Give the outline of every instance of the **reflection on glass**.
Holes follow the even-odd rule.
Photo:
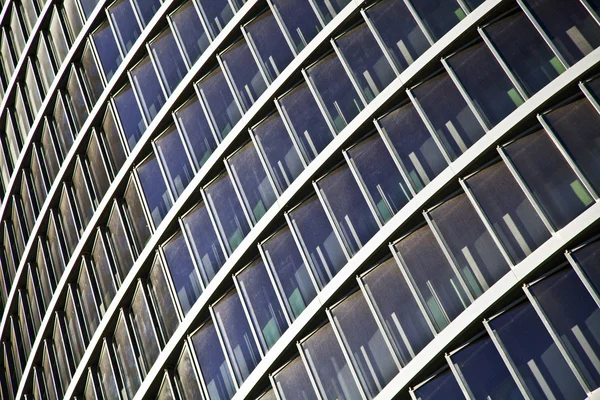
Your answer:
[[[128,397],[133,398],[141,383],[141,375],[137,360],[137,356],[134,351],[134,346],[123,310],[122,309],[114,333],[114,340],[113,344],[116,362],[117,362],[125,391]]]
[[[232,7],[230,3],[237,5],[238,0],[228,1],[230,0],[199,0],[197,3],[204,21],[207,23],[212,38],[215,38],[233,17],[235,11]]]
[[[193,173],[189,162],[178,131],[173,124],[154,141],[155,151],[161,163],[164,174],[170,187],[173,198],[176,199],[180,196],[192,178]]]
[[[132,150],[138,142],[146,128],[146,125],[140,111],[133,91],[131,85],[128,84],[115,95],[113,99],[116,109],[118,118],[125,137],[126,143],[129,149]]]
[[[203,399],[202,390],[200,385],[200,381],[196,374],[192,360],[189,346],[185,344],[181,355],[175,369],[174,376],[175,383],[182,398],[182,400],[188,400]]]
[[[154,262],[149,274],[148,283],[148,292],[152,300],[153,308],[158,321],[158,327],[163,339],[163,343],[166,343],[175,331],[179,323],[178,314],[176,310],[175,302],[172,296],[167,283],[167,278],[163,269],[161,258],[158,254],[154,257]]]
[[[437,40],[450,30],[455,25],[466,16],[463,10],[455,0],[411,0],[412,6],[427,28],[433,40]]]
[[[189,152],[194,167],[197,172],[204,164],[217,146],[215,139],[208,122],[202,110],[202,106],[197,98],[193,97],[176,110],[173,115],[177,125],[177,128]]]
[[[106,235],[110,245],[110,249],[122,282],[126,277],[134,262],[133,251],[128,238],[128,234],[123,224],[119,205],[117,201],[115,201],[108,222]]]
[[[172,206],[172,201],[162,175],[158,161],[156,157],[153,155],[148,158],[140,165],[136,168],[145,200],[153,220],[155,228],[158,226]]]
[[[143,284],[139,282],[131,302],[130,311],[130,318],[133,330],[134,330],[136,339],[139,344],[139,348],[146,373],[155,362],[161,350],[158,337],[154,325],[154,321],[152,317],[148,299],[144,289]]]
[[[81,59],[82,73],[82,77],[89,94],[92,107],[98,101],[104,89],[104,82],[94,55],[90,44],[88,43],[85,47]]]
[[[174,32],[177,37],[179,42],[188,66],[192,66],[209,46],[210,42],[201,22],[200,17],[198,13],[193,0],[190,0],[186,2],[169,16]]]
[[[139,26],[131,4],[129,0],[118,0],[110,6],[107,11],[121,49],[122,54],[127,54],[140,34],[140,28]]]
[[[208,120],[211,124],[217,135],[221,140],[226,137],[233,127],[241,117],[240,109],[234,100],[233,96],[221,69],[217,68],[199,81],[196,87]]]
[[[274,12],[282,24],[282,28],[287,36],[293,44],[296,54],[300,52],[316,35],[321,30],[321,24],[309,2],[299,2],[292,0],[271,0],[270,3]]]
[[[114,356],[112,355],[111,344],[107,341],[111,339],[104,339],[104,340],[100,356],[98,362],[98,373],[101,390],[104,397],[117,399],[120,395],[119,387],[116,379],[114,365],[112,360]]]
[[[102,69],[108,82],[112,77],[121,63],[122,57],[120,53],[109,23],[105,22],[91,34],[91,38],[95,46],[96,51],[99,57]]]
[[[414,393],[417,399],[422,400],[463,400],[465,397],[453,375],[450,370],[447,370],[434,377],[423,385],[414,390]]]
[[[102,230],[98,229],[92,251],[91,260],[92,266],[98,286],[101,302],[98,306],[101,312],[104,313],[114,297],[116,293],[117,287],[114,276],[112,265],[109,259],[109,255],[107,251],[104,235]]]
[[[301,357],[298,356],[273,375],[273,380],[276,385],[276,390],[279,394],[279,397],[283,399],[312,399],[317,397]]]
[[[148,45],[160,77],[166,90],[167,96],[170,96],[186,74],[187,68],[183,59],[171,30],[167,28],[156,38]]]
[[[576,262],[583,271],[587,279],[595,289],[598,295],[600,292],[600,265],[597,261],[600,257],[600,241],[595,241],[571,253]]]
[[[329,23],[351,0],[314,0],[314,4],[315,4],[320,17],[321,21],[325,24]]]
[[[146,57],[130,71],[132,82],[136,90],[140,104],[146,119],[148,125],[155,117],[165,101],[165,97],[152,63],[149,57]]]

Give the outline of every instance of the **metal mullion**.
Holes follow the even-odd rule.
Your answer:
[[[529,100],[529,96],[527,92],[523,87],[520,82],[503,58],[493,43],[491,39],[484,30],[484,29],[478,26],[477,30],[480,36],[483,40],[488,49],[496,60],[515,88],[523,99],[525,101]]]
[[[591,184],[574,160],[565,148],[552,127],[549,124],[544,116],[540,114],[537,116],[538,120],[546,132],[567,163],[592,197],[594,201],[598,201],[598,195],[596,191]]]
[[[228,244],[223,237],[223,231],[219,228],[220,222],[218,221],[219,217],[212,208],[204,188],[203,187],[200,191],[204,203],[207,210],[208,215],[214,231],[221,247],[224,256],[227,260],[229,258],[232,252]]]
[[[282,32],[284,37],[294,56],[294,58],[299,54],[294,43],[292,39],[291,40],[291,35],[277,9],[272,0],[267,0],[267,3],[275,19],[277,24]]]
[[[446,58],[442,58],[441,63],[455,85],[455,86],[465,101],[467,105],[477,120],[486,132],[487,132],[492,128],[486,119],[485,115],[482,115],[480,111],[474,103],[472,99],[460,81],[460,80],[452,68],[447,62]]]
[[[194,0],[192,0],[193,3],[199,15],[199,18],[209,38],[210,42],[214,41],[218,35],[220,33],[218,32],[213,32],[212,28],[211,28],[209,23],[207,23],[208,19],[208,18],[205,12],[200,3]]]
[[[312,94],[314,99],[324,118],[328,126],[334,137],[337,136],[337,131],[334,126],[331,117],[329,113],[324,105],[324,102],[320,95],[314,86],[306,69],[307,68],[302,68],[301,72],[309,89]]]
[[[437,324],[430,314],[428,310],[424,307],[425,302],[417,288],[409,272],[406,268],[398,253],[391,243],[388,245],[392,255],[393,259],[400,270],[406,282],[406,283],[416,302],[418,307],[423,315],[425,320],[433,335],[435,338],[437,336],[438,332],[436,328]]]
[[[525,400],[533,400],[534,398],[529,391],[523,378],[505,348],[500,338],[491,327],[488,319],[484,319],[482,322],[488,334],[514,381]]]
[[[170,273],[168,270],[168,265],[164,251],[164,244],[156,248],[156,256],[159,260],[158,267],[162,268],[162,271],[165,277],[166,282],[172,298],[175,305],[175,307],[179,314],[179,321],[183,321],[185,317],[185,313],[180,303],[180,301]],[[171,237],[164,242],[167,243]]]
[[[362,103],[363,107],[367,107],[368,102],[363,91],[358,83],[356,78],[341,50],[334,39],[331,37],[330,42],[337,57],[348,77],[352,85],[356,91]],[[374,99],[378,94],[373,93]],[[347,121],[348,124],[351,121]]]
[[[535,198],[531,190],[519,173],[509,156],[507,155],[502,146],[498,146],[497,150],[506,166],[515,180],[516,180],[519,186],[546,227],[553,236],[557,231],[544,211],[542,207]]]
[[[224,162],[227,173],[230,177],[234,191],[238,197],[238,199],[242,205],[242,208],[248,222],[251,227],[255,226],[259,222],[251,211],[251,208],[246,196],[244,190],[241,186],[236,170],[230,165],[230,159],[235,153],[229,157],[224,160]]]
[[[450,357],[450,354],[446,353],[444,357],[449,365],[450,370],[456,381],[461,391],[467,400],[474,400],[475,398],[472,392],[460,370],[453,362]]]
[[[438,133],[433,125],[433,124],[425,112],[420,103],[413,94],[411,89],[406,89],[406,92],[411,103],[414,107],[433,140],[439,149],[444,158],[448,165],[452,164],[452,162],[458,157],[452,157],[450,153],[455,153],[451,149],[446,146],[438,135]]]
[[[145,126],[144,132],[147,129],[151,122],[149,118],[147,108],[143,106],[146,104],[141,93],[138,93],[139,89],[139,85],[136,85],[136,81],[133,76],[132,71],[135,68],[145,59],[142,59],[125,72],[127,76],[137,104],[143,119]]]
[[[587,82],[579,82],[578,85],[579,88],[583,93],[585,97],[592,105],[595,110],[600,114],[600,103],[594,96],[587,86]]]
[[[366,389],[362,386],[366,386],[366,382],[364,382],[364,378],[359,374],[350,356],[348,349],[348,345],[343,334],[335,322],[335,318],[332,313],[330,308],[326,308],[325,312],[328,318],[333,331],[349,369],[351,374],[354,379],[357,386],[359,392],[363,400],[367,399]]]
[[[571,250],[565,251],[565,256],[576,273],[591,296],[598,307],[600,308],[600,294],[597,293],[595,288],[590,281],[589,278],[579,263],[572,254],[574,252]]]
[[[267,87],[274,81],[269,77],[266,71],[266,67],[259,55],[254,42],[251,36],[247,30],[246,26],[253,21],[259,17],[254,17],[251,21],[244,25],[240,27],[242,35],[245,40],[254,59],[258,67],[259,72],[265,82]]]
[[[242,101],[242,97],[240,91],[238,91],[232,78],[228,67],[226,63],[222,60],[222,55],[227,49],[216,56],[216,57],[224,77],[232,93],[234,99],[239,109],[242,116],[248,111],[245,107]],[[230,46],[231,47],[238,43],[237,42]]]
[[[264,250],[261,243],[258,246],[259,254],[264,264],[268,274],[270,281],[274,288],[275,293],[281,306],[284,311],[284,315],[289,326],[293,323],[291,306],[288,305],[286,301],[284,301],[284,293],[282,293],[282,285],[275,271],[275,269],[271,259],[268,255]],[[307,270],[309,269],[307,266]]]
[[[454,256],[450,253],[449,247],[445,240],[439,231],[436,223],[432,219],[428,212],[424,210],[423,214],[424,218],[432,233],[435,239],[452,269],[456,275],[460,284],[468,298],[471,304],[475,301],[474,294],[466,283],[460,269],[457,261]],[[484,292],[487,289],[482,288]]]
[[[189,354],[190,362],[192,365],[193,374],[195,375],[199,382],[200,391],[203,399],[209,399],[208,390],[202,371],[199,361],[197,358],[196,352],[192,341],[191,336],[197,332],[205,326],[207,322],[204,322],[200,327],[193,332],[185,336],[183,340],[183,345],[182,349],[181,354],[177,363],[178,365],[186,349],[186,347]]]
[[[417,24],[430,44],[433,45],[436,41],[433,37],[426,25],[410,2],[412,0],[404,0],[404,3]]]
[[[380,313],[377,310],[369,294],[370,292],[364,284],[362,277],[358,276],[356,278],[362,296],[365,300],[370,311],[375,321],[378,328],[382,335],[382,337],[388,348],[393,359],[395,364],[399,371],[402,369],[403,365],[402,361],[394,346],[390,337],[390,333],[385,327],[385,325],[381,319]]]
[[[321,13],[320,9],[318,7],[314,2],[314,0],[308,0],[309,3],[321,25],[321,28],[324,28],[327,24],[325,21],[324,17]]]
[[[588,384],[561,340],[559,335],[553,326],[545,312],[530,289],[531,284],[523,284],[523,290],[538,316],[554,342],[560,353],[575,376],[578,382],[585,391],[587,393],[591,393],[595,389]]]
[[[323,208],[325,213],[334,233],[340,244],[345,256],[347,261],[353,257],[350,253],[350,245],[345,239],[342,235],[341,229],[339,225],[334,216],[329,203],[319,187],[317,181],[313,181],[312,183],[318,199],[320,203]]]
[[[378,44],[384,56],[390,65],[396,77],[398,77],[401,72],[399,67],[389,53],[388,49],[385,45],[379,33],[375,27],[373,23],[366,13],[365,9],[361,7],[360,12],[368,28]]]
[[[288,115],[280,104],[279,98],[275,98],[274,101],[275,106],[282,120],[287,133],[290,137],[294,147],[299,155],[299,158],[304,168],[306,168],[311,161],[298,142],[297,133],[292,125],[289,120],[289,116]]]
[[[251,264],[247,265],[239,271],[232,276],[232,279],[241,303],[243,311],[245,315],[253,337],[258,350],[260,354],[261,358],[264,358],[267,351],[268,351],[266,342],[264,338],[259,337],[255,323],[256,319],[251,317],[254,315],[254,311],[251,309],[251,305],[247,303],[246,294],[247,292],[242,282],[240,282],[238,277],[240,273],[246,269],[255,265],[253,261]]]
[[[192,246],[191,241],[185,228],[181,217],[178,219],[179,225],[191,259],[193,265],[201,287],[203,292],[206,288],[206,286],[211,282],[205,282],[200,271],[200,267],[196,259],[195,254],[192,250]]]
[[[570,65],[566,60],[561,54],[558,49],[554,44],[549,36],[541,25],[536,19],[533,13],[525,3],[523,0],[516,0],[517,3],[523,11],[527,17],[551,50],[566,70]]]
[[[213,304],[214,305],[209,306],[209,312],[212,319],[215,330],[224,355],[225,360],[230,372],[235,389],[239,390],[240,383],[238,383],[238,378],[235,373],[233,366],[232,360],[230,360],[231,355],[229,353],[225,344],[225,340],[221,331],[221,324],[218,323],[216,312],[214,310],[214,306],[220,299]],[[232,292],[230,291],[220,298],[222,298]]]
[[[161,153],[158,146],[157,147],[156,142],[162,135],[161,133],[159,136],[151,140],[150,140],[153,152],[146,157],[143,161],[134,168],[136,170],[149,158],[153,155],[156,159],[158,163],[160,172],[165,184],[167,188],[167,192],[173,205],[177,199],[176,195],[175,190],[172,186],[171,179],[169,179],[168,172],[166,168],[163,164],[164,160],[160,157]]]
[[[151,229],[151,234],[156,231],[156,227],[147,203],[146,197],[141,185],[138,174],[138,168],[142,163],[132,169],[131,174],[132,180],[132,184],[134,184],[139,197],[143,197],[140,202],[142,204],[142,208],[144,215],[145,215]]]
[[[590,5],[588,0],[580,0],[580,1],[583,6],[591,15],[597,24],[600,24],[600,17],[596,11]]]
[[[217,145],[221,143],[225,139],[221,136],[221,132],[218,131],[217,123],[215,119],[213,114],[208,105],[208,101],[201,90],[198,86],[198,83],[194,83],[193,86],[197,97],[203,111],[208,124],[211,131],[216,140]],[[240,109],[235,96],[232,96],[238,107],[238,111],[240,111],[240,115],[242,114],[242,110]]]
[[[154,51],[153,53],[151,46],[151,42],[146,42],[145,46],[147,53],[156,75],[158,79],[157,79],[165,97],[165,102],[172,94],[169,88],[167,88],[167,84],[163,81],[167,78],[161,71],[157,62],[155,59]],[[164,32],[165,32],[167,28],[165,28],[155,36],[152,40],[153,41]],[[175,39],[176,44],[178,39]],[[177,35],[172,35],[175,37]],[[150,125],[150,122],[147,123]]]
[[[312,385],[315,395],[316,393],[317,400],[325,400],[322,395],[317,382],[317,378],[315,377],[310,365],[308,357],[302,345],[306,338],[301,341],[295,342],[298,349],[300,357],[309,378],[309,380]]]
[[[377,210],[374,204],[375,203],[372,197],[368,191],[366,185],[355,164],[353,160],[349,154],[347,150],[342,150],[343,155],[354,179],[370,210],[371,211],[379,229],[381,229],[385,222],[380,214]],[[393,211],[390,206],[390,212],[394,212]],[[385,200],[385,198],[381,197]],[[386,203],[387,206],[387,200]]]
[[[261,144],[256,137],[253,130],[249,128],[249,135],[251,140],[258,155],[262,165],[266,173],[268,179],[275,193],[276,197],[280,197],[285,190],[279,187],[278,183],[275,179],[273,171],[269,164]],[[292,180],[290,184],[294,181]]]

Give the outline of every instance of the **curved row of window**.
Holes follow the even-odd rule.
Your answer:
[[[479,28],[479,39],[443,60],[443,70],[408,91],[408,99],[376,120],[375,133],[344,151],[345,163],[315,183],[317,195],[286,213],[288,231],[276,234],[297,251],[301,277],[280,281],[263,243],[261,267],[243,269],[234,280],[241,297],[230,295],[242,317],[246,311],[252,316],[235,333],[242,354],[226,348],[235,387],[243,382],[254,365],[309,302],[366,241],[416,193],[505,116],[576,61],[595,48],[599,29],[593,15],[579,2],[545,1],[519,7]],[[115,387],[100,386],[109,399],[113,389],[130,397],[179,322],[221,266],[277,198],[344,126],[437,38],[463,17],[466,10],[437,2],[430,8],[386,0],[365,8],[354,26],[333,40],[333,51],[303,70],[304,81],[276,99],[273,113],[250,129],[250,141],[225,159],[225,171],[199,191],[203,201],[179,219],[180,231],[161,247],[147,278],[140,280],[131,306],[121,310],[113,337],[105,344],[107,360],[97,363],[116,366]],[[36,364],[32,372],[47,383],[33,387],[53,397],[63,393],[98,323],[153,230],[222,139],[307,41],[308,27],[293,26],[274,3],[268,10],[242,27],[243,37],[217,56],[218,66],[195,84],[196,95],[173,111],[174,124],[152,140],[152,153],[135,168],[127,186],[112,203],[111,213],[101,224],[74,280],[52,319],[53,329],[44,333],[42,364],[59,366],[55,369]],[[129,82],[112,96],[101,124],[89,133],[89,145],[75,159],[71,178],[61,184],[60,196],[47,215],[46,231],[36,238],[36,256],[26,266],[3,337],[5,368],[22,372],[53,291],[103,195],[134,145],[208,42],[205,31],[190,33],[193,28],[221,29],[226,21],[205,24],[205,9],[190,0],[169,14],[169,26],[147,45],[149,54],[128,71]],[[504,163],[484,179],[516,177],[515,204],[526,204],[514,215],[500,215],[496,203],[486,211],[489,189],[476,189],[475,176],[465,180],[465,192],[474,202],[505,265],[515,264],[596,200],[594,148],[563,144],[556,150],[553,143],[563,139],[547,118],[539,119],[544,128],[501,148]],[[140,22],[116,11],[124,9],[143,14],[128,1],[118,1],[108,7],[110,41],[98,46],[91,38],[86,47],[99,62],[94,85],[89,70],[72,67],[73,94],[58,96],[54,119],[47,118],[39,142],[32,145],[31,168],[22,171],[20,194],[13,194],[10,218],[3,222],[4,251],[2,297],[6,301],[39,208],[60,164],[64,133],[78,131],[111,70],[104,67],[107,59],[117,64],[140,32],[127,39],[113,18]],[[438,331],[505,272],[501,269],[482,271],[471,264],[473,256],[454,251],[469,272],[457,270],[455,280],[449,278],[459,298],[421,302]],[[536,186],[526,149],[536,147],[559,155],[555,178],[558,182]],[[267,297],[279,301],[279,311],[270,316],[254,316],[246,285],[270,283],[266,276],[276,283]],[[318,23],[312,35],[344,5],[324,2],[322,9],[312,3],[305,5]],[[563,19],[555,22],[541,12],[549,2],[564,8]],[[389,23],[399,17],[412,18],[413,27],[402,33]],[[5,394],[15,394],[20,375],[6,374]],[[80,116],[72,105],[82,105],[75,93],[88,98],[90,106]],[[436,288],[421,284],[422,298],[437,298]],[[176,28],[176,14],[202,23],[185,22],[186,32]],[[511,43],[527,37],[517,58]],[[80,117],[79,125],[71,131],[59,125],[59,115],[71,128]],[[591,104],[583,99],[586,115],[597,115]],[[593,152],[586,158],[573,155],[576,150]],[[145,336],[154,334],[154,345],[143,342]],[[299,6],[287,12],[297,18]],[[113,47],[112,56],[98,54]],[[529,68],[520,69],[525,57]],[[593,82],[585,90],[595,91]]]

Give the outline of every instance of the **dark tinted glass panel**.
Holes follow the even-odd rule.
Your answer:
[[[108,8],[108,13],[123,54],[127,54],[140,34],[140,29],[132,6],[129,0],[118,0]]]
[[[160,224],[164,217],[172,206],[172,201],[162,175],[158,161],[155,156],[152,156],[138,166],[137,171],[144,196],[155,226],[156,227]]]
[[[195,62],[208,47],[210,43],[208,36],[205,31],[201,22],[200,18],[193,0],[190,0],[185,3],[173,13],[169,16],[172,23],[173,30],[178,39],[185,58],[189,66],[193,65]]]
[[[161,258],[157,255],[149,275],[148,287],[149,295],[152,300],[153,308],[158,321],[158,329],[161,333],[164,342],[167,342],[173,334],[179,323],[178,314],[174,300],[169,289],[162,263]]]
[[[154,59],[158,73],[162,81],[168,96],[172,93],[187,72],[187,68],[181,54],[171,30],[168,28],[149,44],[149,47]]]
[[[193,175],[192,169],[188,159],[178,131],[176,127],[172,126],[154,141],[156,152],[161,163],[164,174],[171,190],[172,196],[176,199],[179,197],[190,181]]]
[[[60,94],[57,98],[53,112],[53,123],[59,150],[64,160],[73,143],[74,138],[74,134],[68,112],[62,96]]]
[[[136,98],[131,86],[127,85],[113,98],[115,103],[120,124],[125,135],[126,142],[129,150],[133,149],[145,130],[146,126],[141,113],[137,104]]]
[[[103,138],[105,139],[108,160],[112,168],[112,176],[115,176],[124,164],[126,157],[124,145],[121,138],[121,134],[117,126],[113,112],[113,107],[107,107],[106,113],[102,125]]]
[[[196,85],[205,110],[207,117],[218,135],[222,140],[229,133],[241,116],[240,111],[237,104],[234,100],[232,93],[220,68],[218,68],[205,77]]]
[[[124,389],[127,396],[133,398],[141,383],[141,378],[138,364],[138,360],[134,351],[134,344],[130,335],[129,329],[126,325],[125,315],[122,310],[120,317],[115,328],[113,345],[115,354],[115,360],[119,368],[121,378],[123,381]]]
[[[100,97],[104,89],[104,83],[101,77],[101,74],[94,55],[92,51],[91,45],[87,44],[81,57],[82,72],[82,76],[91,98],[90,98],[92,107]]]
[[[157,358],[160,351],[159,341],[149,305],[148,299],[141,283],[139,283],[134,296],[131,302],[130,312],[132,327],[135,332],[145,370],[147,372],[154,363]]]
[[[159,9],[161,5],[161,0],[131,0],[141,21],[143,26],[147,26],[150,21]]]
[[[292,400],[295,399],[311,399],[316,397],[313,387],[304,364],[300,357],[296,357],[296,358],[279,371],[273,375],[273,379],[276,385],[276,389],[281,398]]]
[[[110,26],[108,23],[105,23],[92,33],[91,38],[95,45],[96,50],[99,56],[102,69],[107,80],[110,80],[123,59],[122,58]]]
[[[321,28],[321,24],[309,2],[298,2],[291,0],[273,0],[271,2],[274,12],[282,22],[284,32],[291,41],[296,52],[299,52],[314,38]]]
[[[98,302],[97,297],[98,290],[95,283],[89,263],[85,259],[81,264],[80,274],[78,279],[76,292],[79,299],[82,311],[87,340],[90,340],[99,324],[100,320],[100,316],[97,303]]]
[[[88,170],[90,174],[91,181],[91,185],[94,191],[96,204],[100,202],[109,188],[111,181],[108,171],[108,166],[106,163],[99,139],[100,135],[98,132],[92,132],[86,153],[87,158]]]
[[[456,1],[452,0],[411,0],[412,5],[421,19],[422,19],[430,34],[433,40],[437,40],[450,30],[456,24],[465,17],[465,13]]]
[[[416,397],[420,400],[463,400],[465,397],[453,375],[448,369],[446,371],[438,375],[414,391]]]
[[[204,20],[208,25],[212,38],[215,38],[221,31],[233,16],[234,10],[231,8],[230,1],[226,0],[202,0],[198,1],[201,14]],[[232,2],[236,4],[236,1]]]
[[[208,122],[203,112],[202,106],[198,99],[194,97],[186,102],[182,107],[175,111],[174,115],[179,131],[188,150],[195,170],[199,170],[201,166],[205,164],[217,145],[216,141]]]
[[[105,239],[103,233],[99,229],[92,252],[91,258],[95,275],[98,285],[101,303],[99,307],[102,313],[104,313],[117,291],[112,265],[107,250]]]
[[[332,20],[350,1],[348,0],[314,0],[317,10],[320,15],[321,20],[326,24]]]
[[[130,71],[133,84],[135,88],[140,103],[148,124],[152,121],[166,100],[157,76],[150,59],[149,58],[145,58]]]
[[[107,226],[107,237],[111,247],[111,251],[117,268],[120,274],[119,273],[122,282],[127,275],[133,264],[134,260],[132,252],[133,252],[128,238],[128,234],[123,224],[119,205],[115,201]]]
[[[128,219],[129,225],[133,232],[134,241],[137,244],[138,252],[145,246],[150,236],[150,226],[148,222],[141,202],[140,193],[138,192],[137,185],[134,185],[131,177],[124,196],[124,206],[125,214]]]
[[[77,213],[81,222],[80,230],[82,235],[84,230],[87,226],[90,220],[93,215],[95,206],[93,205],[87,182],[87,173],[83,170],[85,159],[79,158],[76,163],[72,178],[72,185],[73,197],[76,207]]]
[[[180,395],[183,400],[191,400],[202,399],[204,398],[200,384],[200,380],[196,374],[196,370],[192,362],[189,346],[185,345],[175,370],[175,374],[174,378]]]
[[[84,352],[87,340],[84,341],[84,333],[80,324],[81,318],[79,314],[80,306],[79,302],[74,297],[74,287],[70,285],[65,304],[65,321],[66,331],[68,335],[69,347],[73,359],[74,365],[78,364]]]
[[[597,293],[600,293],[600,265],[597,261],[600,257],[600,242],[596,241],[583,247],[572,253],[574,259],[584,272],[586,276],[596,290]]]

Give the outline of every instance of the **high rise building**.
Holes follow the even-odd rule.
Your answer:
[[[0,265],[0,395],[1,399],[303,399],[531,399],[582,400],[600,397],[600,93],[600,0],[0,0]]]

